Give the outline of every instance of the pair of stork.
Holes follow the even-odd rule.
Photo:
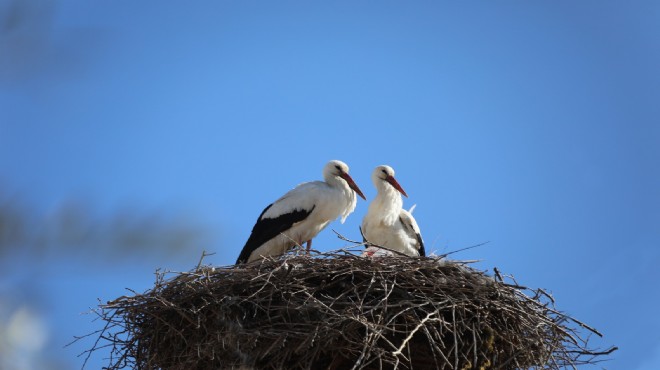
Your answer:
[[[312,239],[331,222],[341,216],[342,224],[356,206],[356,194],[366,200],[365,196],[349,174],[349,168],[345,163],[338,160],[332,160],[326,164],[323,170],[324,181],[317,181],[302,183],[268,206],[263,210],[238,258],[236,263],[250,262],[268,256],[275,256],[283,254],[290,248],[307,242],[307,251],[311,248]],[[412,256],[425,256],[425,251],[419,228],[411,213],[403,209],[401,195],[408,196],[395,178],[393,169],[389,166],[382,165],[375,168],[372,174],[372,180],[378,191],[376,198],[372,201],[362,223],[361,229],[366,242]]]

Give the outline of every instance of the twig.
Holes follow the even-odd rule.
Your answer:
[[[436,321],[431,319],[431,317],[437,314],[437,311],[431,311],[433,312],[429,312],[425,318],[421,320],[421,321],[410,333],[405,339],[397,350],[392,353],[395,357],[401,354],[403,349],[405,348],[407,344],[412,338],[417,331],[426,324],[427,321],[431,320],[432,321]]]
[[[216,253],[208,253],[204,250],[203,249],[202,254],[199,260],[199,261],[195,270],[196,271],[200,270],[202,263],[204,258],[208,256],[214,255]]]
[[[445,253],[441,255],[440,256],[444,257],[467,250],[476,248],[487,244],[491,242],[490,241],[486,241],[475,245],[463,248]]]

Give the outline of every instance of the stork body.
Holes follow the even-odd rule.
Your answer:
[[[402,209],[402,201],[401,194],[408,196],[394,177],[394,171],[391,167],[383,165],[376,167],[372,174],[372,180],[378,191],[377,195],[370,204],[368,211],[362,222],[362,232],[367,241],[381,247],[397,251],[410,256],[425,256],[425,250],[419,227],[411,212]]]
[[[324,181],[315,181],[300,184],[264,209],[253,228],[251,234],[237,259],[236,263],[250,262],[263,257],[281,255],[294,246],[307,242],[307,250],[311,245],[311,240],[331,222],[341,216],[342,224],[348,215],[354,211],[356,204],[356,193],[364,199],[364,196],[359,188],[348,174],[349,169],[347,165],[340,161],[334,160],[325,165],[323,172]]]

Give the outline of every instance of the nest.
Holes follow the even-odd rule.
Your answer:
[[[589,349],[588,336],[596,330],[557,311],[552,297],[542,290],[522,287],[509,278],[506,283],[498,272],[494,278],[463,263],[435,257],[417,258],[404,257],[364,258],[345,250],[301,256],[290,254],[241,266],[221,267],[199,266],[189,273],[158,273],[154,288],[144,293],[121,297],[102,306],[97,312],[106,324],[88,355],[99,348],[111,347],[110,369],[349,369],[558,369],[597,361],[615,349],[599,352]]]

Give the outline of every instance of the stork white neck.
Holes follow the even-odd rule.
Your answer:
[[[397,221],[402,208],[403,201],[400,192],[396,189],[388,182],[380,176],[380,172],[374,171],[372,176],[372,180],[377,189],[378,193],[374,200],[370,204],[369,209],[369,213],[381,215],[382,222],[387,225],[392,225]]]
[[[343,223],[348,215],[354,211],[357,201],[356,193],[363,198],[365,197],[352,179],[348,174],[349,168],[345,163],[337,160],[332,160],[324,167],[323,174],[325,182],[332,188],[344,194],[343,197],[337,198],[346,202],[341,215],[341,222]]]

